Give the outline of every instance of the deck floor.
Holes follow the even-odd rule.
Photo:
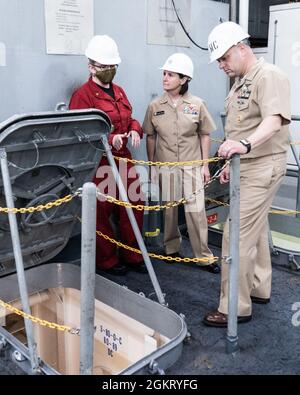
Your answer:
[[[296,303],[300,304],[300,273],[286,269],[286,257],[278,257],[273,266],[273,287],[271,303],[267,305],[253,305],[253,321],[238,326],[240,351],[234,356],[226,354],[225,349],[226,329],[216,328],[209,328],[203,325],[201,321],[205,313],[217,307],[219,292],[220,276],[203,271],[193,264],[184,264],[178,263],[170,264],[159,261],[152,262],[162,290],[166,297],[170,309],[185,315],[188,329],[191,334],[190,340],[184,343],[182,356],[166,373],[172,375],[223,375],[230,374],[247,375],[276,374],[282,375],[291,374],[300,374],[300,323],[298,318],[299,327],[293,325],[292,320],[294,313],[292,306]],[[145,274],[139,274],[131,271],[124,277],[105,275],[111,280],[123,285],[136,292],[143,292],[146,296],[156,300],[154,292],[149,276]],[[0,374],[5,375],[23,374],[21,370],[3,355],[0,359]],[[182,251],[188,256],[190,252],[189,242],[184,239]],[[221,251],[217,248],[213,248],[215,254],[219,256]]]

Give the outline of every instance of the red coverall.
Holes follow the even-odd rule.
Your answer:
[[[115,99],[114,99],[106,93],[90,78],[88,82],[83,85],[77,90],[72,95],[69,106],[70,109],[78,109],[95,108],[103,111],[108,114],[114,127],[113,131],[109,136],[108,140],[111,145],[114,135],[119,134],[123,134],[132,130],[137,131],[142,139],[143,131],[138,121],[132,119],[132,108],[123,89],[112,83]],[[101,201],[97,200],[97,230],[110,237],[116,238],[112,229],[110,221],[111,214],[115,214],[119,221],[120,238],[121,242],[134,248],[138,248],[137,242],[128,217],[125,208],[106,201]],[[96,243],[96,263],[99,268],[104,269],[110,269],[118,263],[118,259],[115,245],[99,236],[97,236]],[[138,180],[138,175],[131,163],[116,160],[116,164],[119,169],[123,183],[128,192],[129,187],[135,182],[134,189],[140,196],[140,186]],[[143,262],[143,256],[121,248],[120,253],[120,263],[137,265]],[[131,158],[131,154],[127,147],[128,138],[123,139],[123,145],[119,151],[115,150],[112,146],[112,155],[120,157]],[[143,217],[143,211],[133,210],[140,230],[142,231]],[[114,179],[108,164],[107,158],[103,157],[100,162],[98,172],[102,166],[107,165],[105,169],[109,171],[109,182]],[[108,175],[106,171],[106,175],[99,176],[95,175],[93,182],[97,185],[107,179]],[[141,199],[132,201],[135,204],[141,204]],[[119,193],[116,186],[116,198],[119,199]],[[108,193],[108,187],[100,192]],[[130,178],[127,176],[130,171]],[[132,197],[128,196],[130,201]]]

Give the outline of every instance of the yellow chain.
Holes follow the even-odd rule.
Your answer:
[[[209,263],[211,264],[218,261],[218,257],[198,258],[188,258],[172,257],[154,254],[155,253],[148,253],[149,257],[154,258],[161,260],[174,261],[179,262],[183,262],[187,263],[192,262],[200,262]],[[138,254],[142,254],[143,253],[139,250],[135,248],[126,245],[104,234],[100,231],[96,231],[97,235],[114,244],[120,247],[130,251]]]
[[[126,208],[130,208],[135,209],[138,211],[159,211],[165,209],[169,209],[173,207],[176,207],[182,204],[187,204],[191,199],[199,194],[203,189],[207,187],[218,178],[221,172],[230,162],[230,160],[225,162],[222,168],[217,171],[211,178],[209,182],[204,185],[204,188],[194,192],[187,198],[181,198],[180,200],[176,201],[169,202],[164,205],[155,205],[151,206],[139,205],[134,205],[128,202],[121,201],[111,196],[103,194],[97,188],[97,194],[105,198],[109,202]]]
[[[197,165],[208,163],[218,162],[218,161],[222,160],[222,158],[216,157],[205,160],[183,161],[185,162],[160,162],[148,161],[131,159],[120,157],[114,156],[112,157],[116,160],[128,162],[134,164],[138,164],[152,166],[161,166],[159,167],[168,166],[172,167],[181,166],[187,166],[194,165],[199,164]]]
[[[296,215],[300,214],[300,211],[292,210],[276,210],[272,209],[268,212],[271,214],[282,215]],[[205,199],[205,200],[211,203],[214,203],[220,206],[230,207],[231,206],[227,203],[226,203],[212,199],[208,198]]]
[[[208,198],[204,199],[210,203],[212,203],[226,207],[230,207],[231,206],[227,203],[223,202]]]
[[[35,317],[20,310],[1,300],[0,301],[0,306],[14,313],[39,325],[60,331],[67,332],[73,334],[77,334],[77,336],[80,332],[78,328],[72,328],[68,326],[62,325],[61,325],[43,320],[37,317]]]
[[[100,193],[102,192],[97,191],[97,195],[98,194],[103,197],[109,202],[126,208],[130,208],[134,209],[138,211],[159,211],[163,209],[168,209],[170,208],[179,206],[179,205],[187,203],[187,199],[183,198],[178,201],[169,202],[164,205],[155,205],[151,206],[137,205],[132,204],[128,202],[121,201],[111,196]]]
[[[223,159],[219,157],[208,158],[210,159],[204,160],[195,160],[191,161],[175,162],[159,162],[140,160],[126,158],[114,156],[112,157],[116,160],[123,161],[134,164],[138,164],[142,165],[166,167],[167,166],[173,167],[182,166],[200,165],[217,162],[221,160]],[[212,139],[211,140],[215,142],[223,144],[224,140]],[[297,142],[292,142],[289,144],[294,145],[300,145],[300,141],[295,141]]]
[[[211,141],[219,143],[223,143],[225,141],[223,140],[222,140],[211,138]],[[290,145],[300,145],[300,141],[294,141],[296,142],[291,142]]]
[[[56,200],[56,201],[49,202],[43,205],[41,204],[37,206],[33,207],[23,208],[8,208],[0,207],[0,212],[9,213],[15,213],[13,214],[22,213],[22,214],[27,213],[39,212],[41,211],[50,209],[54,207],[57,207],[65,203],[67,203],[71,201],[74,197],[74,195],[68,195],[64,197]]]
[[[275,210],[271,209],[269,212],[270,214],[283,215],[296,215],[300,214],[300,211],[292,210]]]

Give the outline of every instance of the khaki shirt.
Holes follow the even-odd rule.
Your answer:
[[[203,101],[199,98],[186,92],[179,100],[175,108],[167,93],[151,102],[147,110],[143,124],[143,129],[146,134],[151,135],[157,135],[157,143],[154,160],[164,162],[168,161],[172,162],[197,160],[202,159],[200,135],[208,135],[216,129],[214,122],[207,109]]]
[[[226,122],[225,129],[226,138],[238,141],[242,139],[247,139],[257,128],[266,117],[274,115],[281,115],[283,121],[283,125],[280,130],[270,139],[258,147],[252,150],[249,154],[241,156],[241,159],[248,158],[253,158],[286,152],[289,146],[288,124],[291,120],[290,97],[290,86],[287,76],[280,69],[273,65],[266,63],[262,57],[257,62],[243,79],[236,81],[225,101]]]

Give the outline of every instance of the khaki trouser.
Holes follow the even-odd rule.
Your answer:
[[[250,295],[262,298],[270,298],[271,288],[272,271],[270,254],[268,242],[268,213],[274,197],[284,176],[286,167],[286,154],[278,154],[254,159],[241,159],[241,178],[240,191],[241,195],[240,208],[240,255],[239,276],[238,299],[238,316],[244,316],[251,315],[252,308]],[[220,302],[218,310],[222,313],[228,314],[228,264],[222,264],[222,272]],[[222,256],[229,256],[229,227],[227,219],[223,235]]]
[[[188,198],[192,195],[194,191],[201,191],[184,205],[186,222],[190,241],[194,256],[198,258],[205,257],[212,257],[213,255],[208,246],[208,235],[207,220],[205,210],[204,192],[200,166],[195,167],[187,166],[182,167],[172,167],[174,168],[164,167],[160,167],[160,182],[162,197],[162,201],[177,201],[183,197]],[[167,254],[179,252],[181,243],[181,235],[178,226],[178,206],[170,209],[165,209],[164,240],[165,249]],[[199,265],[206,265],[210,263],[202,263]]]

